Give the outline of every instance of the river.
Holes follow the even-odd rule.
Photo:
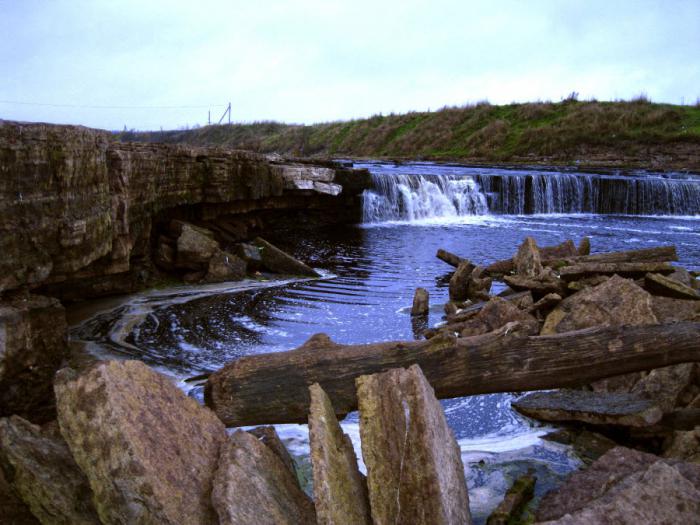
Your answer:
[[[426,325],[414,323],[409,314],[413,291],[420,286],[429,290],[431,298],[430,326],[441,322],[450,268],[434,256],[439,247],[483,264],[512,256],[526,235],[534,237],[540,246],[590,236],[593,252],[634,249],[675,243],[682,265],[700,271],[700,179],[684,174],[667,175],[640,172],[630,175],[468,168],[421,163],[400,165],[365,162],[373,175],[376,188],[365,195],[365,223],[358,225],[303,233],[270,235],[267,239],[323,272],[324,278],[313,280],[269,280],[156,290],[119,299],[72,328],[71,339],[88,343],[92,352],[101,356],[136,357],[175,377],[190,395],[201,396],[201,388],[183,379],[210,371],[239,356],[294,349],[315,333],[324,332],[342,344],[417,338]],[[580,464],[569,448],[540,439],[550,429],[519,416],[509,407],[514,394],[504,393],[443,401],[449,423],[459,443],[468,472],[471,506],[478,523],[495,506],[514,474],[533,467],[538,475],[538,494],[547,489]],[[302,462],[308,461],[308,437],[305,425],[280,425],[277,430]],[[342,424],[360,454],[357,415],[351,413]]]

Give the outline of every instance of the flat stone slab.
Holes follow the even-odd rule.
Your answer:
[[[700,294],[692,288],[683,284],[676,280],[657,273],[649,273],[645,275],[644,282],[645,288],[652,294],[664,296],[678,299],[695,300],[700,300]]]
[[[578,421],[591,424],[604,425],[618,425],[640,427],[650,426],[660,421],[663,415],[662,410],[653,402],[632,394],[595,392],[579,390],[557,390],[559,391],[539,392],[529,394],[512,403],[513,408],[524,415],[543,421]]]
[[[597,274],[602,275],[611,275],[615,274],[625,277],[642,277],[649,272],[669,274],[674,272],[675,268],[669,262],[633,262],[605,263],[591,262],[589,263],[580,263],[564,267],[559,270],[560,278],[566,281],[573,281],[589,275]]]

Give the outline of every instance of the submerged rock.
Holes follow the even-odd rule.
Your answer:
[[[407,369],[393,369],[383,373],[363,376],[356,379],[363,456],[368,472],[367,480],[373,520],[375,524],[460,524],[471,523],[466,482],[459,448],[447,424],[442,407],[418,365],[414,365]]]
[[[314,496],[318,525],[367,524],[372,523],[366,481],[360,472],[351,440],[342,430],[338,422],[329,398],[318,383],[309,387],[311,401],[309,416],[309,432],[314,484]]]
[[[225,427],[213,413],[188,397],[169,380],[138,361],[107,361],[96,365],[79,375],[69,369],[62,370],[57,376],[55,389],[61,431],[77,463],[86,475],[94,494],[94,501],[101,520],[106,523],[210,524],[216,519],[211,501],[212,482],[222,444],[226,439]]]
[[[579,390],[560,390],[556,391],[538,392],[528,394],[511,404],[519,412],[529,417],[544,421],[577,421],[599,425],[650,426],[661,420],[663,413],[659,407],[651,401],[632,394],[618,393],[602,393]]]
[[[588,288],[566,298],[548,315],[541,331],[541,335],[559,333],[597,326],[639,325],[658,323],[652,307],[652,296],[630,280],[615,275],[603,283],[592,288]]]
[[[9,481],[36,518],[44,524],[59,524],[72,525],[100,523],[92,501],[92,493],[86,477],[75,462],[67,445],[60,435],[42,429],[17,416],[0,420],[0,466],[8,475]],[[0,514],[0,523],[11,523],[3,521]]]
[[[663,460],[657,456],[623,447],[616,447],[604,454],[587,469],[573,473],[563,485],[543,497],[537,510],[536,517],[538,521],[556,520],[570,514],[576,516],[578,512],[591,508],[596,500],[607,501],[614,500],[618,488],[625,488],[625,484],[620,484],[636,472],[637,476],[632,482],[639,480],[648,469],[660,461],[673,469],[687,481],[685,483],[673,473],[670,478],[683,484],[688,483],[698,491],[700,487],[700,465],[673,460]],[[633,512],[629,515],[631,521],[626,521],[616,513],[616,518],[605,521],[597,521],[593,519],[587,523],[661,523],[658,518],[649,513],[643,519]],[[641,505],[643,498],[651,498],[649,502],[653,506],[662,506],[662,501],[657,499],[660,494],[643,494],[650,487],[645,481],[639,488],[640,499],[629,500]],[[657,485],[662,492],[668,492],[670,496],[677,493],[672,485],[661,485],[662,479],[669,479],[664,475],[654,480],[660,469],[655,469],[646,481],[652,481],[652,486]],[[663,523],[697,523],[697,518],[700,514],[696,512],[695,516],[689,521],[670,520]],[[626,491],[626,496],[634,496],[634,491]],[[672,502],[668,511],[673,511],[676,505]],[[644,510],[655,511],[644,504]],[[581,521],[571,522],[566,521],[562,523],[586,523]],[[692,491],[686,491],[687,495],[692,495]],[[629,510],[624,501],[620,501]]]
[[[280,458],[254,436],[244,431],[237,431],[230,437],[222,448],[212,494],[212,502],[218,516],[218,524],[225,525],[259,524],[264,525],[283,525],[316,524],[316,517],[313,504],[300,488],[295,477],[288,469]]]
[[[536,481],[536,477],[528,473],[518,477],[507,491],[502,502],[498,506],[489,516],[486,523],[488,525],[508,525],[511,521],[518,520],[526,504],[533,498],[535,485]]]

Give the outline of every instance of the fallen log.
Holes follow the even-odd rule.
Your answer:
[[[465,259],[443,249],[438,249],[438,250],[435,256],[444,262],[456,268],[458,267],[460,263],[467,259]]]
[[[678,261],[678,256],[674,245],[615,252],[608,252],[585,255],[577,255],[563,256],[559,254],[553,254],[551,250],[559,247],[540,247],[540,254],[543,266],[558,268],[583,263],[633,263]],[[485,272],[489,275],[502,275],[513,271],[515,267],[512,258],[495,262],[485,268]]]
[[[664,262],[623,262],[619,263],[582,263],[564,267],[559,270],[560,278],[566,281],[573,281],[593,275],[612,275],[616,274],[622,277],[630,277],[634,278],[643,277],[648,273],[656,273],[669,274],[673,272],[674,268],[670,263]],[[506,280],[511,287],[513,286]]]
[[[700,323],[683,322],[673,324],[593,328],[549,336],[521,336],[510,324],[498,331],[483,335],[464,338],[441,336],[423,341],[393,342],[359,345],[340,345],[331,341],[325,334],[317,334],[299,348],[288,352],[247,356],[230,363],[210,376],[205,387],[205,402],[229,426],[275,423],[306,422],[309,400],[308,385],[318,382],[328,394],[336,412],[341,418],[357,408],[355,377],[419,363],[439,399],[488,393],[535,390],[577,386],[608,377],[681,363],[700,361]]]

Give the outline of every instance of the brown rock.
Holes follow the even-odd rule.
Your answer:
[[[576,255],[585,256],[590,254],[591,247],[590,238],[588,237],[583,237],[580,242],[578,247]]]
[[[443,410],[418,366],[414,365],[407,369],[393,369],[383,373],[356,378],[363,456],[368,472],[367,481],[374,524],[402,523],[434,525],[471,523],[468,497],[460,450],[446,422]]]
[[[553,334],[596,326],[639,325],[644,324],[655,324],[657,320],[653,312],[651,295],[629,280],[614,276],[605,282],[595,287],[586,289],[564,299],[546,318],[541,334]]]
[[[503,500],[493,512],[489,516],[486,523],[488,525],[507,525],[512,522],[519,519],[524,507],[533,497],[536,478],[530,474],[524,474],[516,479],[513,484],[506,493]]]
[[[212,237],[205,234],[198,228],[184,222],[181,233],[177,240],[177,264],[178,268],[197,270],[207,267],[209,261],[219,250],[219,244]]]
[[[154,257],[154,261],[157,266],[167,271],[173,271],[175,268],[175,263],[176,253],[174,248],[168,243],[161,241],[158,244]]]
[[[17,492],[36,518],[46,524],[99,524],[100,522],[91,499],[92,494],[87,479],[74,460],[67,445],[59,435],[44,431],[39,427],[17,416],[0,420],[0,464]]]
[[[516,254],[513,259],[513,263],[517,274],[520,276],[534,278],[541,273],[543,269],[539,250],[535,241],[532,237],[527,237],[520,246]]]
[[[493,297],[486,305],[474,318],[459,325],[461,337],[465,337],[487,333],[500,328],[511,322],[516,322],[520,323],[522,330],[529,335],[536,335],[539,331],[539,322],[531,315],[519,309],[509,301],[498,297]],[[451,325],[447,325],[449,330]]]
[[[258,440],[255,436],[243,431],[237,431],[224,444],[216,473],[212,495],[212,500],[220,525],[240,525],[244,524],[279,525],[316,524],[316,516],[312,502],[300,489],[295,478],[276,454]]]
[[[564,267],[559,270],[559,274],[562,279],[566,281],[575,281],[593,275],[617,275],[625,277],[637,278],[645,276],[648,273],[661,273],[668,274],[673,272],[674,269],[669,262],[632,262],[606,263],[588,262],[586,263],[579,263]]]
[[[237,280],[243,279],[246,274],[246,266],[245,262],[236,256],[224,251],[218,250],[209,261],[207,274],[204,279],[207,282],[219,282]]]
[[[40,523],[21,499],[16,492],[5,478],[2,468],[0,468],[0,523],[12,525],[38,525]]]
[[[631,390],[631,392],[647,399],[651,399],[665,412],[671,412],[679,403],[682,393],[691,386],[695,378],[696,363],[684,363],[684,364],[668,366],[652,370],[638,381]]]
[[[261,426],[248,431],[252,435],[258,438],[260,442],[267,446],[273,453],[275,453],[292,475],[296,478],[296,469],[294,461],[292,457],[285,446],[282,442],[273,426]]]
[[[644,280],[646,289],[653,294],[680,299],[693,300],[700,300],[700,294],[694,289],[679,282],[675,279],[661,275],[662,274],[646,273]]]
[[[456,270],[450,279],[449,284],[449,296],[451,301],[462,301],[467,300],[469,295],[468,290],[469,279],[476,267],[466,259],[459,262],[459,264]]]
[[[696,426],[695,429],[688,431],[675,431],[672,436],[669,444],[664,448],[663,457],[668,458],[679,459],[700,465],[700,426]]]
[[[561,302],[562,298],[559,294],[551,293],[547,294],[538,301],[526,309],[530,312],[534,312],[542,310],[546,310],[551,308],[555,306]]]
[[[652,309],[659,322],[663,323],[690,320],[688,321],[700,320],[700,302],[693,300],[686,300],[657,296],[652,296]]]
[[[548,493],[543,497],[537,510],[536,516],[537,522],[558,519],[567,514],[573,514],[590,507],[594,501],[615,492],[614,488],[631,475],[644,472],[660,460],[674,468],[697,489],[700,489],[700,466],[671,459],[663,460],[657,456],[623,447],[616,447],[604,454],[587,469],[575,472],[558,488]],[[647,521],[641,520],[633,523],[657,523],[656,520]],[[609,523],[628,523],[614,520]],[[655,503],[656,498],[650,500]]]
[[[366,481],[359,471],[355,454],[350,438],[342,432],[329,398],[318,384],[313,384],[309,389],[311,400],[309,419],[309,432],[314,481],[314,497],[318,523],[326,525],[357,524],[372,524]]]
[[[545,522],[550,525],[587,525],[595,523],[610,523],[636,525],[642,523],[688,523],[700,523],[700,491],[675,468],[659,461],[643,472],[633,474],[608,490],[605,496],[592,501],[588,507],[573,514],[568,514],[555,521]]]
[[[537,392],[525,395],[511,404],[517,411],[529,417],[544,421],[578,421],[598,425],[618,425],[640,427],[650,426],[660,421],[663,415],[662,410],[652,402],[633,394],[617,393],[603,393],[580,390],[569,390],[563,389],[558,391]]]
[[[262,256],[260,250],[257,246],[245,243],[240,243],[235,246],[234,254],[244,261],[249,269],[253,271],[259,271],[263,267]]]
[[[427,290],[423,288],[417,288],[414,294],[413,302],[411,312],[411,316],[423,316],[429,314],[429,294]]]
[[[0,303],[0,417],[16,414],[32,421],[41,423],[55,418],[55,404],[53,392],[53,377],[61,362],[67,355],[65,310],[56,299],[28,294],[19,294]]]
[[[74,458],[89,480],[100,519],[106,523],[168,523],[209,524],[215,519],[210,499],[213,478],[222,444],[226,438],[224,426],[213,413],[188,397],[169,380],[138,361],[107,361],[96,365],[79,375],[66,368],[57,375],[55,386],[60,427]]]
[[[253,244],[259,248],[263,266],[269,271],[282,274],[316,277],[320,276],[317,272],[302,262],[296,259],[259,237],[254,239]]]
[[[565,295],[566,289],[566,283],[562,282],[557,276],[548,271],[543,271],[536,277],[526,277],[519,275],[507,275],[503,277],[504,281],[512,288],[519,291],[530,291],[534,297],[539,298],[552,293],[555,293],[561,296]]]

